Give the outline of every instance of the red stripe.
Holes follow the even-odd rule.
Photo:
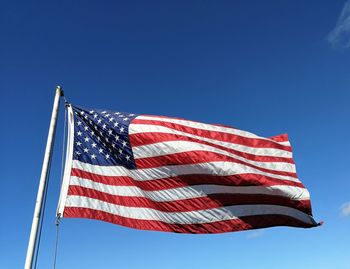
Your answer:
[[[304,188],[303,184],[300,182],[296,182],[277,179],[266,176],[255,174],[244,174],[225,176],[207,175],[195,174],[176,176],[165,178],[141,181],[125,176],[108,176],[100,175],[88,172],[75,168],[73,168],[71,172],[71,176],[75,176],[86,179],[105,184],[117,186],[136,186],[146,191],[153,191],[181,187],[204,184],[226,185],[231,186],[265,186],[267,187],[275,185],[286,185]]]
[[[159,118],[172,119],[179,120],[183,120],[189,122],[203,124],[202,122],[195,121],[182,118],[163,116],[151,115],[143,114],[142,116],[154,117]],[[271,137],[268,138],[272,140],[273,140],[277,142],[287,142],[288,140],[288,134],[282,134]],[[218,124],[204,123],[208,125],[218,126],[220,127],[224,127],[228,129],[241,131],[241,130],[235,127],[223,124]]]
[[[209,142],[194,138],[182,135],[165,133],[150,132],[144,132],[146,133],[130,134],[129,136],[132,147],[147,145],[161,142],[172,141],[189,141],[211,146],[237,155],[250,160],[262,162],[283,162],[295,164],[292,158],[281,157],[269,156],[261,156],[243,152]]]
[[[136,159],[135,161],[137,169],[150,168],[155,168],[163,166],[178,165],[184,165],[206,163],[220,161],[242,164],[246,166],[251,167],[260,171],[278,175],[287,176],[297,178],[296,173],[289,172],[283,171],[278,171],[264,168],[238,160],[234,158],[227,156],[223,155],[219,153],[204,151],[189,151],[187,152],[183,152],[166,155]]]
[[[310,200],[292,200],[286,197],[274,195],[241,194],[225,194],[221,193],[208,195],[203,197],[193,198],[181,200],[160,202],[156,202],[144,197],[119,196],[106,193],[92,189],[79,186],[69,186],[68,195],[82,196],[100,200],[117,205],[131,207],[150,208],[165,212],[185,212],[218,208],[225,206],[251,204],[266,204],[286,206],[297,209],[307,214],[311,214],[311,209]]]
[[[86,218],[99,220],[137,229],[181,233],[193,233],[197,234],[204,233],[218,233],[238,231],[277,226],[286,226],[310,228],[318,226],[305,223],[301,221],[288,216],[280,215],[266,215],[242,217],[238,219],[215,222],[211,223],[197,224],[187,224],[183,225],[177,224],[169,224],[164,222],[134,219],[119,216],[97,210],[77,207],[65,207],[64,213],[64,217],[69,218]]]
[[[268,138],[272,140],[273,140],[277,142],[287,142],[288,140],[288,134],[281,134],[279,135]]]
[[[258,148],[272,148],[284,150],[291,152],[291,147],[287,146],[281,145],[275,142],[261,138],[249,138],[237,135],[216,131],[210,131],[186,126],[176,123],[165,122],[154,120],[146,120],[135,118],[130,124],[146,124],[162,126],[188,133],[208,138],[237,144]]]

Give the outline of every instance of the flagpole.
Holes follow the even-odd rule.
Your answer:
[[[53,107],[50,124],[48,136],[44,158],[43,163],[40,180],[37,196],[33,219],[32,224],[30,236],[28,245],[26,258],[25,265],[24,269],[31,269],[32,267],[34,253],[37,237],[38,228],[42,212],[42,205],[48,173],[49,165],[51,159],[55,133],[59,106],[60,97],[63,96],[63,92],[60,86],[57,86]]]

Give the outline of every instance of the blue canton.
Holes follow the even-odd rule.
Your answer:
[[[117,112],[97,110],[86,110],[72,105],[74,116],[74,147],[73,159],[83,162],[95,165],[108,166],[123,166],[128,169],[135,169],[136,167],[128,134],[130,122],[138,115],[121,112]]]

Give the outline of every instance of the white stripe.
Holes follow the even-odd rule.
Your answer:
[[[282,142],[277,142],[280,144],[286,146],[291,146],[289,141],[286,141]]]
[[[270,214],[275,214],[289,216],[309,224],[316,224],[312,217],[298,210],[288,207],[273,205],[245,205],[231,206],[212,209],[186,212],[163,212],[158,210],[146,208],[131,207],[116,205],[91,198],[79,196],[67,196],[66,207],[78,207],[98,210],[123,217],[142,220],[149,220],[162,221],[171,224],[191,224],[208,223],[226,220],[236,219],[239,217]]]
[[[218,153],[259,167],[276,171],[280,171],[289,172],[295,173],[295,165],[290,163],[282,162],[260,162],[249,160],[232,153],[219,149],[215,147],[195,142],[177,140],[179,141],[168,141],[157,143],[141,146],[133,147],[133,151],[135,159],[169,155],[177,153],[181,153],[193,151],[204,151]]]
[[[134,134],[151,132],[164,133],[183,135],[184,136],[197,139],[208,142],[242,152],[260,156],[270,156],[279,157],[292,158],[292,152],[279,149],[269,148],[261,148],[251,147],[243,145],[222,141],[208,138],[184,132],[166,127],[157,125],[145,124],[139,124],[131,123],[129,126],[129,133],[130,135]],[[284,143],[286,142],[281,142]]]
[[[165,166],[161,167],[132,170],[127,169],[121,166],[105,166],[93,165],[81,162],[77,160],[73,160],[73,168],[77,168],[88,172],[106,176],[127,176],[132,178],[135,180],[144,181],[165,178],[183,175],[198,174],[211,175],[224,176],[244,174],[255,174],[283,180],[287,180],[295,182],[300,182],[297,178],[286,176],[278,175],[260,171],[251,167],[236,163],[226,162],[215,162],[185,165]]]
[[[179,119],[162,117],[150,116],[137,116],[136,119],[145,120],[153,120],[165,122],[173,123],[185,126],[204,130],[227,133],[241,136],[249,138],[260,139],[261,139],[272,142],[278,144],[281,142],[277,142],[273,140],[263,137],[261,137],[249,132],[233,128],[214,125],[191,121]]]
[[[109,185],[78,177],[72,176],[71,179],[70,186],[79,186],[91,189],[105,193],[118,196],[141,197],[147,198],[156,202],[165,202],[204,197],[208,195],[221,193],[226,194],[245,194],[266,195],[281,196],[286,197],[292,200],[305,200],[310,199],[309,192],[304,188],[292,186],[278,185],[266,187],[264,186],[235,186],[213,185],[198,185],[174,188],[170,189],[154,191],[146,191],[136,186],[117,186]]]

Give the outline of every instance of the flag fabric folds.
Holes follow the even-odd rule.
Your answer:
[[[309,193],[297,176],[291,148],[287,135],[281,135],[269,138],[260,137],[251,133],[230,127],[161,116],[141,115],[119,112],[96,110],[87,110],[69,104],[68,109],[69,121],[68,142],[64,176],[58,208],[58,213],[61,217],[72,218],[87,218],[105,221],[137,229],[152,230],[185,233],[220,233],[276,226],[313,227],[318,225],[312,217]]]

